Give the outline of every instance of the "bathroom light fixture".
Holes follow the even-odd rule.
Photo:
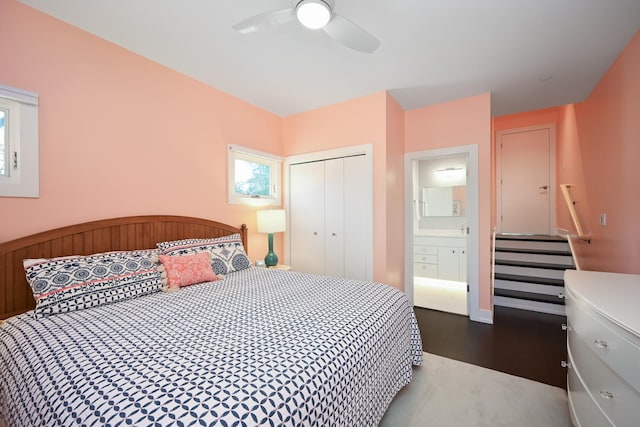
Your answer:
[[[435,173],[439,178],[448,179],[455,179],[464,177],[465,173],[465,169],[461,167],[448,167],[450,168],[439,169],[435,169]]]
[[[331,6],[326,2],[322,0],[301,0],[296,6],[295,10],[298,21],[304,26],[310,29],[321,29],[331,20]]]
[[[265,264],[268,268],[277,265],[278,261],[278,257],[273,251],[273,233],[286,231],[286,220],[285,211],[282,209],[272,209],[270,210],[263,210],[257,211],[257,231],[261,233],[268,233],[268,241],[269,249],[268,253],[265,257]]]

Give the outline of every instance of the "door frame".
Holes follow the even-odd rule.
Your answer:
[[[289,229],[291,229],[290,218],[290,168],[292,164],[329,160],[332,159],[357,155],[365,155],[367,159],[367,176],[370,181],[370,189],[365,196],[367,200],[367,204],[370,208],[371,215],[361,220],[368,222],[367,227],[370,231],[363,243],[363,249],[366,253],[367,265],[366,276],[369,281],[373,280],[373,271],[374,273],[373,261],[374,252],[373,241],[373,144],[363,144],[361,145],[351,146],[296,155],[289,156],[284,158],[284,183],[283,188],[287,189],[284,195],[284,204],[286,215],[286,221],[287,231],[285,232],[284,247],[285,256],[287,260],[291,259],[291,246]]]
[[[474,321],[487,323],[486,315],[480,310],[479,297],[479,205],[478,196],[479,188],[478,165],[478,144],[466,145],[415,152],[405,154],[405,261],[405,292],[413,305],[414,298],[413,290],[413,257],[414,235],[413,182],[413,162],[419,160],[429,160],[464,155],[468,156],[467,195],[466,207],[468,232],[467,237],[467,282],[468,286],[467,301],[469,318]]]
[[[502,232],[502,213],[500,208],[502,204],[502,194],[501,190],[502,170],[501,166],[502,154],[501,145],[503,136],[512,134],[545,129],[549,131],[550,138],[549,141],[549,229],[549,235],[558,235],[556,219],[557,212],[556,189],[556,127],[555,123],[547,123],[538,125],[516,128],[507,129],[496,132],[496,207],[496,229],[498,234]]]

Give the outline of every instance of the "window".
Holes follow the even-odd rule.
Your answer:
[[[6,86],[0,84],[0,196],[15,197],[39,197],[38,137],[38,95],[33,93]]]
[[[228,145],[228,198],[230,204],[246,204],[258,206],[281,206],[281,171],[282,159],[278,156],[235,145]]]
[[[0,107],[0,177],[7,177],[9,169],[9,157],[6,153],[9,151],[8,146],[8,126],[5,126],[5,122],[7,121],[8,113],[8,109]]]

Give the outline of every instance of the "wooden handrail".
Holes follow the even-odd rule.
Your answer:
[[[571,185],[567,184],[560,184],[560,188],[567,206],[569,210],[570,215],[576,230],[578,238],[585,241],[590,242],[591,238],[591,234],[585,233],[580,222],[575,208],[575,204],[571,198],[569,191]]]

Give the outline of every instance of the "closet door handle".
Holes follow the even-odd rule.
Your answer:
[[[601,349],[605,349],[608,348],[608,344],[606,340],[598,339],[597,338],[594,342],[595,346]]]
[[[601,398],[607,400],[611,400],[615,397],[614,396],[611,392],[605,390],[601,390],[599,393]]]

